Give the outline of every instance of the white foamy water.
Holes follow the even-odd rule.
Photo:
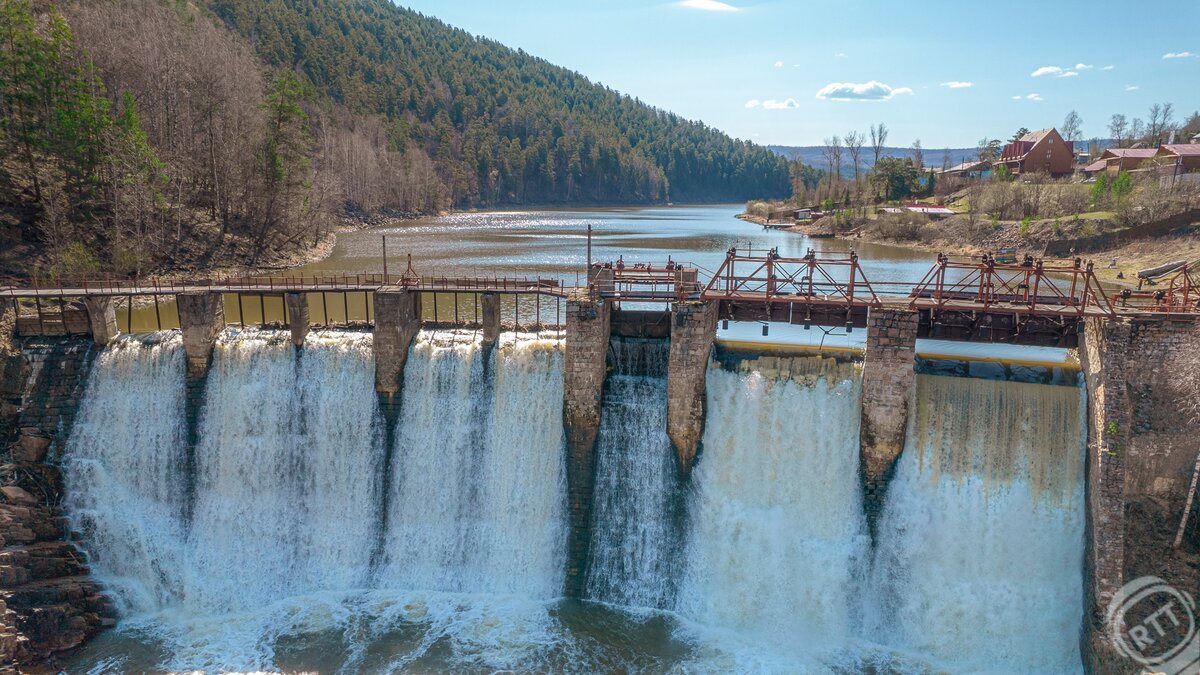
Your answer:
[[[449,340],[423,334],[413,346],[405,372],[403,413],[398,423],[392,486],[392,519],[386,538],[387,557],[379,582],[391,586],[461,592],[515,593],[548,600],[561,595],[565,565],[565,472],[563,454],[561,362],[557,351],[503,343],[486,363],[479,341],[452,336]]]
[[[123,614],[154,611],[180,601],[183,562],[186,430],[184,421],[185,371],[184,352],[179,334],[164,333],[143,338],[122,337],[98,355],[66,451],[63,464],[68,512],[75,528],[84,534],[94,574],[103,580]]]
[[[200,419],[193,519],[186,523],[186,440],[183,351],[178,337],[167,334],[150,341],[122,340],[99,356],[65,463],[72,511],[97,577],[120,598],[123,632],[138,644],[156,645],[131,662],[126,654],[107,661],[115,668],[153,666],[172,670],[323,669],[387,671],[429,659],[446,667],[454,663],[503,668],[534,659],[554,624],[546,605],[561,593],[564,560],[560,342],[506,338],[483,367],[480,345],[472,334],[422,334],[413,348],[395,451],[389,533],[384,534],[384,566],[372,571],[371,558],[379,533],[384,453],[383,421],[376,404],[369,334],[314,333],[298,352],[283,332],[229,331],[218,340]],[[327,647],[311,652],[308,640]]]
[[[601,422],[596,442],[596,476],[593,501],[593,527],[585,594],[589,599],[634,608],[669,609],[673,606],[680,553],[679,480],[672,447],[666,432],[668,343],[662,340],[615,339],[610,342],[609,359],[612,370],[605,383]]]
[[[98,355],[65,457],[69,510],[96,575],[117,598],[123,623],[75,657],[71,669],[102,664],[95,672],[160,670],[369,672],[518,671],[857,672],[872,664],[881,672],[1078,672],[1083,542],[1081,394],[1072,388],[919,376],[907,443],[890,486],[874,552],[866,536],[858,476],[859,380],[852,369],[781,359],[759,360],[764,372],[709,370],[707,432],[688,488],[682,495],[665,429],[665,350],[646,344],[616,346],[597,448],[596,509],[587,593],[607,605],[562,602],[566,534],[561,341],[506,335],[490,355],[470,332],[423,332],[412,347],[392,448],[374,390],[370,335],[347,332],[314,333],[299,353],[281,331],[228,331],[219,341],[200,414],[194,476],[187,476],[185,360],[177,334],[120,340]],[[194,485],[195,498],[189,522],[187,494]]]
[[[1084,517],[1083,468],[1085,421],[1081,390],[1076,388],[919,375],[907,442],[886,497],[872,582],[874,594],[867,608],[872,633],[899,649],[918,654],[952,672],[1039,673],[1073,673],[1081,671],[1078,637],[1082,618]]]
[[[708,416],[701,459],[696,465],[690,509],[690,544],[679,601],[679,612],[693,621],[721,631],[714,641],[765,645],[776,654],[812,664],[844,647],[856,632],[854,616],[862,567],[869,545],[862,510],[858,473],[859,380],[803,382],[806,378],[773,379],[756,372],[736,373],[711,368],[708,375]],[[755,657],[753,668],[767,667]]]

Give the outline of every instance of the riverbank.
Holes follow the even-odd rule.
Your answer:
[[[837,238],[849,243],[866,242],[890,245],[923,252],[975,257],[1011,248],[1019,260],[1029,254],[1037,258],[1046,257],[1047,244],[1056,240],[1087,237],[1122,230],[1107,213],[1095,213],[1069,219],[1052,219],[1018,222],[988,221],[961,215],[938,221],[929,221],[922,216],[908,215],[851,219]],[[1145,239],[1101,250],[1080,254],[1083,258],[1094,262],[1096,275],[1103,283],[1121,286],[1137,286],[1137,271],[1181,259],[1194,260],[1200,258],[1200,231],[1193,231]],[[784,230],[806,236],[813,236],[814,226],[797,225]],[[738,219],[759,224],[761,217],[741,213]]]

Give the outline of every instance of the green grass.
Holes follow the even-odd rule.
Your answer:
[[[1110,220],[1116,218],[1116,213],[1111,211],[1094,211],[1062,217],[1062,220],[1075,219],[1073,218],[1096,220]]]

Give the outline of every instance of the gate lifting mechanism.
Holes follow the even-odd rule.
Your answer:
[[[936,264],[912,290],[909,306],[914,309],[999,312],[1035,316],[1077,318],[1092,315],[1115,316],[1115,311],[1109,298],[1103,291],[1093,269],[1093,263],[1076,258],[1070,263],[1047,263],[1028,254],[1019,264],[1001,264],[990,254],[982,255],[978,261],[953,261],[943,254],[939,254]]]
[[[855,251],[820,258],[811,247],[803,258],[788,258],[780,255],[776,247],[760,254],[749,248],[741,251],[735,247],[729,249],[725,259],[701,294],[701,299],[721,302],[721,316],[726,319],[752,318],[755,314],[767,321],[784,321],[803,324],[806,329],[814,322],[814,314],[819,314],[823,324],[834,314],[842,314],[848,332],[856,325],[864,326],[867,309],[881,305],[880,299],[865,276]]]

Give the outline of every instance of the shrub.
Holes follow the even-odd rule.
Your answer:
[[[1097,209],[1103,208],[1107,202],[1108,196],[1108,177],[1104,174],[1100,174],[1092,185],[1090,193],[1091,201],[1092,206]]]

